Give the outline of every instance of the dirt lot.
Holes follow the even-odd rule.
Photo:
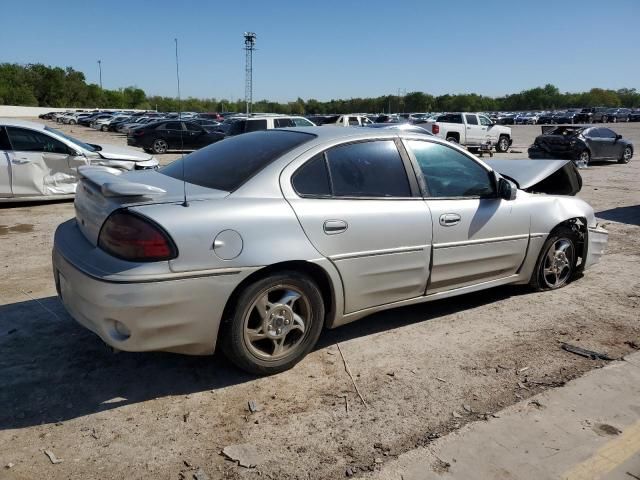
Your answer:
[[[565,341],[620,357],[640,344],[640,244],[640,158],[634,158],[629,165],[599,164],[582,171],[585,186],[579,196],[590,202],[610,233],[609,249],[603,261],[570,286],[555,292],[533,293],[522,287],[503,287],[480,293],[377,314],[350,325],[324,333],[316,350],[293,370],[268,378],[253,378],[236,370],[220,357],[188,357],[166,354],[112,354],[95,336],[76,324],[57,301],[49,263],[54,227],[74,215],[72,202],[0,206],[0,391],[0,479],[193,478],[199,468],[210,478],[335,479],[352,473],[356,478],[406,451],[542,390],[555,386],[603,364],[561,351],[558,341]],[[219,454],[225,446],[249,443],[259,455],[257,468],[242,468]],[[503,157],[526,157],[526,149],[540,127],[514,127],[515,151]],[[86,141],[122,144],[124,138],[79,127],[63,128]],[[614,129],[640,146],[640,124],[621,124]],[[366,405],[359,397],[345,368],[338,343]],[[45,449],[64,461],[55,464],[45,455]],[[250,413],[247,402],[254,401],[259,411]],[[177,155],[164,155],[162,164]]]

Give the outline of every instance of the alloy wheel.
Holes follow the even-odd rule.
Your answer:
[[[159,154],[164,153],[167,151],[168,147],[167,143],[164,140],[158,139],[156,141],[155,139],[153,146],[154,152]]]
[[[298,350],[309,331],[312,314],[309,300],[301,290],[291,285],[277,285],[260,293],[248,309],[243,321],[243,334],[245,345],[252,354],[262,360],[276,360],[293,355]]]
[[[551,245],[548,250],[543,265],[543,279],[547,287],[552,288],[557,288],[567,283],[571,276],[574,263],[574,249],[573,242],[566,238],[560,238]]]

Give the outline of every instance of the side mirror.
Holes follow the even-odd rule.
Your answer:
[[[512,182],[502,177],[499,177],[498,182],[498,194],[499,198],[510,201],[516,199],[517,189],[516,185]]]
[[[617,133],[615,139],[618,140],[622,139],[622,135],[618,134]]]

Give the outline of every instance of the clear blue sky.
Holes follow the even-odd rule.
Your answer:
[[[72,67],[84,72],[89,82],[97,83],[97,59],[102,59],[104,88],[137,85],[150,94],[175,96],[174,37],[180,42],[182,96],[238,98],[244,97],[244,72],[243,31],[253,31],[259,35],[254,59],[254,100],[328,99],[396,94],[398,88],[435,94],[469,92],[497,96],[553,82],[562,91],[581,91],[595,86],[609,88],[640,88],[640,0],[455,0],[358,1],[314,0],[281,1],[109,0],[23,0],[3,3],[0,33],[0,62],[39,63]]]

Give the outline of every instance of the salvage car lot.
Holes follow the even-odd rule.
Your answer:
[[[180,478],[181,471],[188,479],[199,467],[212,478],[257,478],[259,474],[276,478],[334,478],[375,468],[385,460],[539,391],[577,376],[601,363],[567,354],[558,347],[561,340],[619,357],[640,343],[637,313],[640,302],[640,265],[637,239],[640,232],[640,164],[636,157],[627,165],[601,162],[582,172],[584,183],[580,196],[592,205],[610,233],[608,253],[578,281],[559,291],[531,294],[527,289],[511,287],[385,312],[323,334],[317,349],[292,370],[273,377],[255,379],[231,367],[222,357],[184,357],[167,354],[112,354],[91,334],[71,320],[56,299],[49,261],[53,229],[74,214],[71,202],[1,207],[0,213],[0,380],[5,387],[0,392],[0,464],[15,464],[3,473],[11,478],[123,478]],[[224,447],[248,443],[258,456],[256,469],[240,468],[219,454]],[[514,149],[522,153],[500,154],[493,158],[526,158],[526,149],[540,132],[540,126],[514,126]],[[125,143],[126,137],[67,125],[60,128],[88,142]],[[615,125],[614,130],[640,145],[640,124]],[[64,462],[54,465],[42,450],[51,451]],[[180,155],[159,155],[162,165]]]

